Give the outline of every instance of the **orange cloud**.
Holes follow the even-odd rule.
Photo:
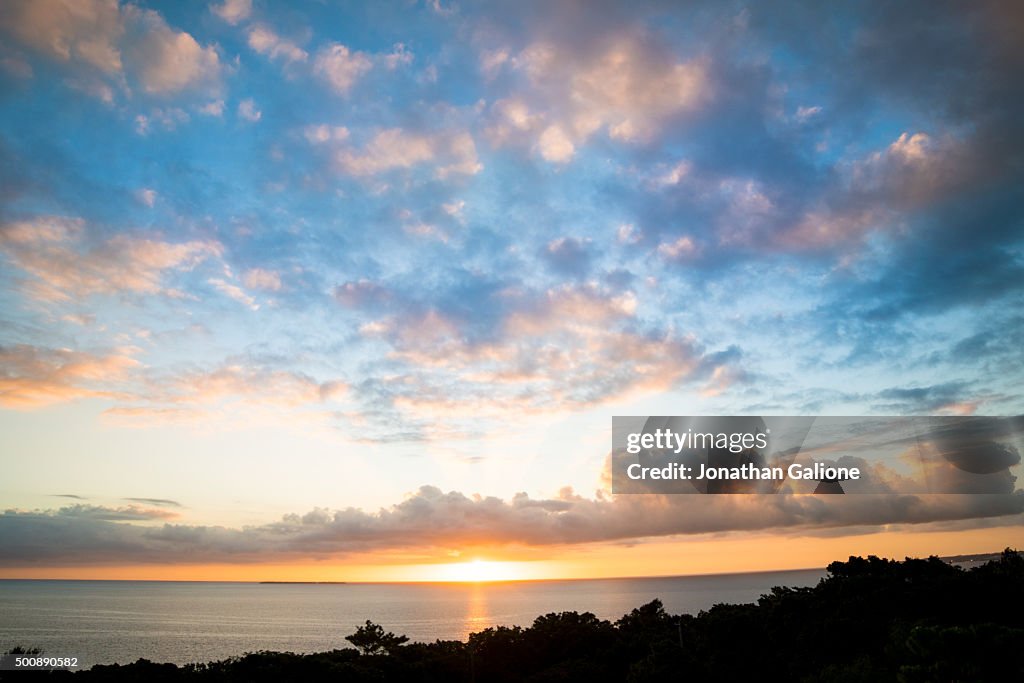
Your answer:
[[[988,526],[1019,526],[1024,504],[1020,491],[1007,495],[862,495],[836,496],[792,495],[625,495],[587,499],[567,489],[552,499],[533,499],[523,493],[506,500],[423,487],[405,500],[376,511],[314,509],[304,514],[288,514],[274,522],[240,528],[179,524],[136,524],[125,518],[142,517],[146,522],[163,517],[167,511],[77,505],[53,511],[8,511],[0,516],[1,567],[45,566],[54,567],[208,564],[251,565],[358,556],[365,553],[415,553],[437,559],[481,549],[548,548],[659,539],[729,532],[764,532],[779,538],[798,536],[826,538],[863,535],[866,529],[882,530],[897,525],[914,525],[921,530],[979,529]]]
[[[378,131],[360,151],[347,146],[340,149],[336,156],[337,165],[342,172],[355,176],[369,176],[397,169],[408,169],[428,162],[434,164],[436,176],[443,178],[453,174],[474,175],[482,170],[472,136],[464,132],[427,134],[411,132],[397,128]]]
[[[4,224],[0,229],[0,248],[17,268],[31,276],[24,287],[32,297],[45,301],[65,301],[90,295],[129,292],[146,294],[171,293],[163,287],[163,276],[168,272],[190,270],[207,258],[221,256],[223,249],[216,241],[192,241],[176,243],[126,235],[120,235],[95,244],[87,236],[84,223],[81,219],[56,216],[45,216],[28,220]]]
[[[485,72],[492,75],[506,64],[525,77],[525,84],[521,91],[493,104],[487,134],[494,144],[514,143],[532,146],[547,161],[564,164],[572,159],[577,149],[596,133],[603,130],[610,138],[629,143],[648,142],[673,118],[697,109],[710,99],[712,91],[705,59],[679,61],[667,51],[660,49],[643,35],[618,36],[596,51],[577,51],[549,42],[535,42],[510,59],[506,50],[485,50],[482,61]]]
[[[65,349],[43,349],[25,345],[0,348],[0,405],[15,408],[33,408],[80,398],[103,396],[110,397],[118,395],[115,384],[127,379],[141,365],[127,351],[108,355],[98,355]]]

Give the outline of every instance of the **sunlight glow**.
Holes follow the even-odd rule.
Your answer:
[[[520,563],[514,562],[491,561],[479,559],[470,561],[437,566],[435,580],[451,582],[483,582],[521,580],[527,577],[522,570]]]

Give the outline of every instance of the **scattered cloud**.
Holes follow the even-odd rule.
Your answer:
[[[22,44],[58,62],[67,64],[82,63],[105,74],[116,74],[122,71],[122,58],[119,44],[126,30],[121,10],[115,0],[83,0],[74,7],[60,0],[13,0],[4,3],[0,13],[0,26]]]
[[[219,88],[222,68],[218,53],[213,46],[202,47],[189,33],[171,28],[157,12],[126,5],[123,10],[129,31],[125,49],[126,64],[130,64],[143,90],[149,94],[162,95],[177,93],[186,89],[198,88],[215,91]]]
[[[199,107],[200,113],[210,116],[219,117],[223,115],[225,104],[224,100],[218,99],[209,102]]]
[[[262,117],[262,113],[255,103],[253,99],[248,98],[241,101],[238,106],[238,115],[242,118],[250,122],[258,122]]]
[[[98,242],[90,238],[83,219],[53,216],[3,224],[0,228],[0,249],[15,267],[27,275],[22,288],[32,297],[44,301],[64,301],[96,294],[134,293],[143,294],[168,293],[162,281],[167,274],[191,269],[206,259],[221,256],[223,246],[213,241],[170,242],[145,237],[122,234]]]
[[[397,128],[378,131],[361,150],[344,145],[337,153],[336,159],[341,172],[356,176],[370,176],[397,169],[407,169],[427,163],[432,164],[438,177],[447,177],[453,175],[474,175],[483,168],[478,159],[474,140],[468,133],[453,133],[421,134]]]
[[[414,59],[414,54],[402,43],[396,43],[393,47],[392,51],[384,56],[384,63],[387,69],[393,70],[401,66],[407,66],[413,63]]]
[[[337,43],[333,43],[318,51],[315,63],[315,70],[337,94],[346,95],[357,81],[372,68],[372,61],[366,54],[358,51],[352,52],[344,45]]]
[[[158,12],[129,4],[120,4],[115,0],[84,0],[70,4],[61,0],[15,0],[0,7],[0,29],[20,44],[64,67],[69,75],[68,84],[108,102],[113,101],[116,91],[129,92],[134,86],[151,95],[165,96],[196,88],[211,90],[219,89],[223,66],[214,46],[201,46],[190,33],[171,28]]]
[[[242,276],[242,280],[246,287],[253,289],[257,289],[267,291],[278,291],[282,288],[282,284],[280,274],[276,271],[259,268],[253,268],[246,271]]]
[[[141,188],[134,193],[139,202],[150,208],[154,206],[158,197],[158,193],[154,190],[150,188]]]
[[[553,41],[533,42],[512,58],[506,51],[485,50],[481,57],[481,67],[487,77],[491,78],[508,63],[523,79],[522,87],[513,97],[500,101],[492,109],[491,137],[497,141],[531,140],[541,157],[549,162],[564,164],[573,158],[578,147],[586,143],[595,133],[602,131],[611,139],[630,144],[649,142],[668,123],[703,106],[713,95],[707,62],[702,57],[683,62],[643,34],[611,37],[600,48],[579,52]]]
[[[259,310],[260,306],[256,303],[255,299],[246,293],[243,289],[236,285],[228,282],[221,278],[211,278],[208,281],[213,287],[223,294],[236,301],[253,311]]]
[[[252,0],[224,0],[224,2],[210,5],[210,11],[226,22],[232,25],[236,25],[250,17],[252,10]]]
[[[123,383],[133,377],[140,364],[134,357],[134,350],[128,349],[99,353],[37,347],[26,345],[0,346],[0,405],[9,408],[34,408],[82,398],[99,397],[114,398],[124,391]]]
[[[266,25],[257,25],[249,28],[248,39],[248,44],[254,51],[269,56],[272,60],[281,59],[287,63],[304,62],[308,60],[308,53],[293,42],[282,38]]]

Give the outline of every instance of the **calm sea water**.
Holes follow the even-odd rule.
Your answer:
[[[612,620],[657,597],[670,613],[694,613],[718,603],[751,603],[773,586],[813,586],[825,573],[820,570],[799,571],[687,577],[465,584],[375,584],[297,585],[235,583],[0,580],[0,652],[17,645],[42,648],[49,656],[77,656],[86,667],[99,663],[130,662],[142,657],[155,661],[181,663],[210,661],[259,650],[315,652],[348,646],[343,638],[368,618],[413,640],[464,639],[469,633],[495,625],[528,625],[540,614],[561,611],[589,611]]]

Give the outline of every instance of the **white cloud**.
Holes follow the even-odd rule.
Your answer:
[[[230,298],[242,304],[251,310],[258,310],[259,306],[254,299],[238,286],[230,283],[221,278],[211,278],[207,281],[219,291]]]
[[[797,121],[804,122],[819,115],[822,111],[822,107],[818,106],[813,106],[809,107],[803,106],[799,106],[796,112]]]
[[[200,113],[211,116],[219,117],[223,115],[225,104],[224,100],[218,99],[201,106],[199,109]]]
[[[152,208],[155,204],[158,195],[156,191],[150,188],[142,188],[136,191],[136,198],[142,203],[148,207]]]
[[[307,141],[313,144],[321,144],[331,142],[339,142],[347,140],[349,136],[349,129],[343,126],[332,126],[325,124],[311,125],[304,128],[303,134]]]
[[[238,115],[245,120],[252,122],[256,122],[260,120],[262,116],[262,112],[257,107],[253,99],[252,98],[248,98],[241,101],[238,106]]]
[[[571,160],[575,152],[575,146],[564,130],[559,126],[553,125],[546,128],[538,140],[538,149],[545,160],[558,163],[565,163]]]
[[[437,176],[445,178],[452,174],[461,175],[474,175],[480,172],[483,168],[478,159],[474,140],[470,134],[463,132],[448,137],[439,142],[443,155],[446,159],[446,163],[437,169]]]
[[[681,260],[692,257],[696,254],[697,248],[691,237],[683,236],[674,241],[660,244],[656,250],[660,255],[669,260]]]
[[[492,106],[487,136],[497,144],[510,143],[533,146],[546,161],[565,164],[591,136],[602,130],[612,139],[631,144],[649,142],[667,125],[682,115],[695,110],[711,97],[706,61],[699,58],[684,62],[639,34],[608,41],[600,50],[580,52],[553,43],[539,42],[531,44],[512,58],[504,50],[486,51],[481,54],[481,70],[489,79],[507,64],[526,79],[524,85]]]
[[[144,91],[151,94],[171,94],[187,89],[204,87],[213,89],[219,85],[221,65],[217,51],[211,46],[203,47],[188,33],[172,29],[157,12],[128,5],[125,9],[126,22],[131,29],[126,54],[129,58],[129,63]]]
[[[220,5],[210,5],[210,11],[226,22],[232,25],[236,25],[250,16],[252,11],[252,0],[225,0]]]
[[[436,175],[443,178],[453,174],[473,175],[483,169],[477,158],[474,140],[467,132],[455,133],[422,134],[394,128],[380,131],[359,151],[349,148],[341,149],[336,157],[341,170],[349,174],[359,176],[372,175],[395,169],[406,169],[428,162],[435,162]]]
[[[663,172],[658,172],[650,178],[649,184],[655,188],[663,188],[677,185],[686,177],[690,174],[692,167],[690,163],[686,161],[681,161],[671,167],[665,168]]]
[[[400,66],[405,66],[411,64],[414,60],[414,54],[402,43],[396,43],[393,48],[391,53],[384,55],[384,63],[387,69],[393,70]]]
[[[485,77],[489,80],[495,78],[498,74],[503,66],[507,65],[510,61],[510,53],[505,49],[484,50],[480,57],[480,68]]]
[[[253,268],[246,271],[243,275],[242,280],[244,285],[251,289],[259,289],[269,291],[279,291],[282,286],[280,275],[276,271],[259,268]]]
[[[346,46],[336,43],[332,43],[318,52],[314,68],[317,73],[327,81],[334,91],[340,94],[346,94],[360,77],[372,68],[372,62],[368,56],[361,52],[351,52]]]
[[[466,203],[464,200],[457,200],[452,202],[442,204],[442,210],[447,214],[460,222],[465,221],[464,210]]]
[[[643,235],[641,231],[633,224],[621,224],[617,231],[617,240],[623,244],[636,244],[642,239]]]
[[[248,35],[248,45],[257,52],[268,56],[272,59],[282,58],[289,63],[307,61],[308,53],[292,42],[280,37],[271,29],[264,25],[258,25],[251,28]]]

